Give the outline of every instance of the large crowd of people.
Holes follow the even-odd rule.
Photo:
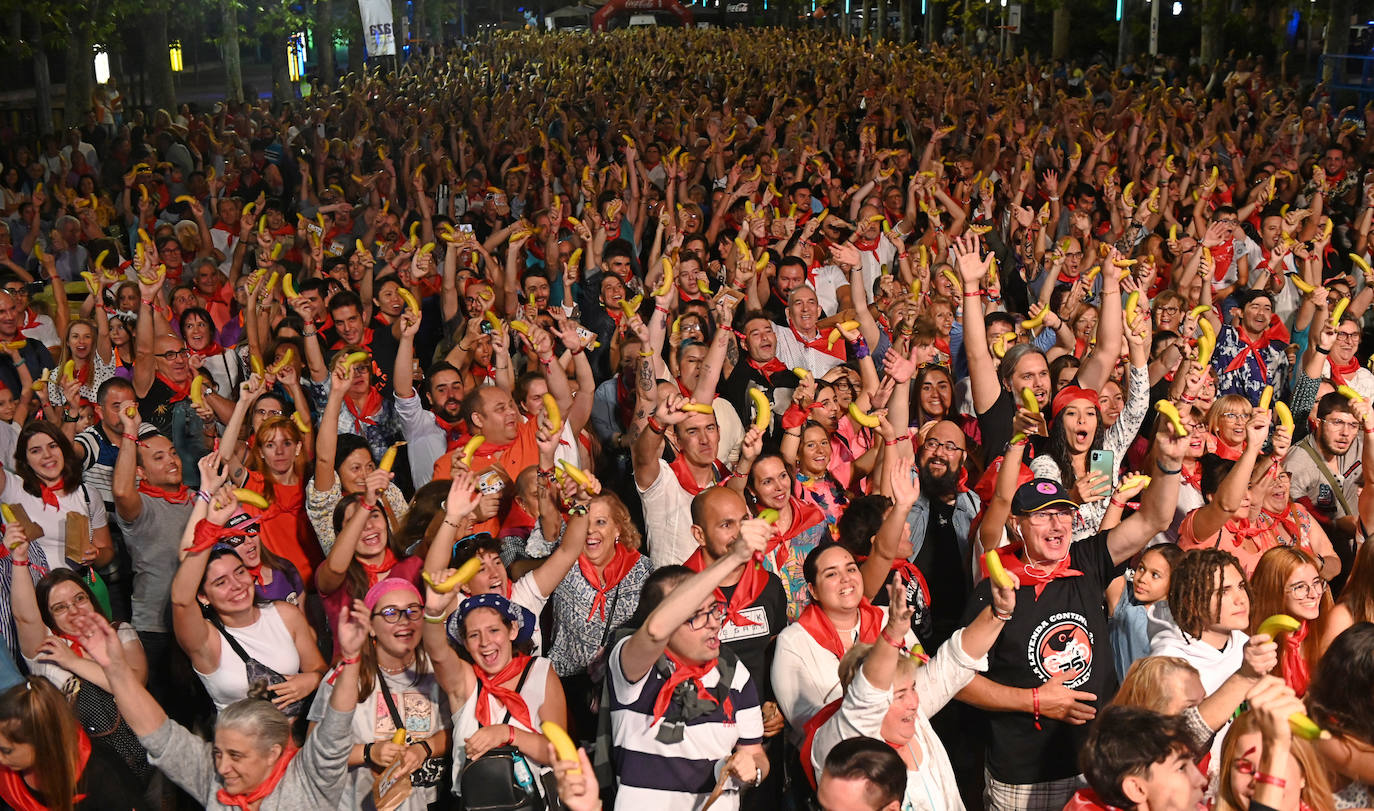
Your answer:
[[[293,104],[98,112],[61,136],[0,141],[0,689],[0,806],[16,809],[523,809],[1132,810],[1369,808],[1374,776],[1374,518],[1374,377],[1368,359],[1374,108],[1334,110],[1324,91],[1248,63],[1126,72],[866,42],[819,31],[657,29],[601,35],[492,34],[387,71],[361,69]]]

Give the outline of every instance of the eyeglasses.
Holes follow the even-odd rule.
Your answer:
[[[1075,513],[1074,511],[1066,510],[1051,510],[1029,514],[1026,517],[1029,523],[1036,526],[1045,526],[1055,522],[1070,523]]]
[[[1309,599],[1315,596],[1319,597],[1325,593],[1327,586],[1327,582],[1321,579],[1317,579],[1310,582],[1302,582],[1293,584],[1287,587],[1287,591],[1299,599]]]
[[[947,442],[942,442],[933,438],[925,441],[922,446],[922,449],[928,452],[934,452],[942,449],[949,453],[958,453],[963,451],[963,448],[951,441]]]
[[[1172,305],[1157,307],[1158,314],[1177,315],[1182,311],[1180,307]]]
[[[1322,418],[1322,420],[1329,428],[1338,431],[1357,431],[1361,424],[1355,421],[1338,418]]]
[[[695,613],[687,620],[686,625],[693,630],[700,630],[713,621],[722,623],[726,615],[726,604],[722,602],[716,602],[711,606]]]
[[[1234,422],[1239,421],[1243,422],[1248,420],[1251,416],[1250,412],[1229,412],[1224,412],[1220,415],[1221,419]]]
[[[371,617],[382,617],[387,624],[396,624],[400,622],[403,616],[406,622],[415,622],[422,616],[423,606],[416,604],[412,604],[402,609],[394,606],[390,606],[372,613]]]
[[[60,603],[49,606],[49,613],[54,617],[62,615],[77,607],[90,604],[90,599],[84,591],[74,595],[70,603]]]
[[[1335,340],[1351,343],[1358,343],[1361,337],[1359,332],[1342,332],[1338,331],[1335,335]]]
[[[284,410],[259,408],[254,411],[255,415],[262,416],[284,416]]]
[[[182,349],[180,350],[175,350],[162,353],[158,353],[154,356],[169,361],[179,357],[189,357],[190,351],[186,349]]]

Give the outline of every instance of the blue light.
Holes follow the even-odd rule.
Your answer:
[[[1117,0],[1116,7],[1116,21],[1120,22],[1123,16],[1123,12],[1124,0]]]

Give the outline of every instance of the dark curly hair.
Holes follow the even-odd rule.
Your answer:
[[[1171,575],[1168,604],[1176,625],[1187,635],[1197,638],[1219,619],[1219,601],[1220,583],[1227,566],[1233,567],[1241,576],[1241,588],[1250,593],[1248,582],[1245,577],[1243,568],[1235,556],[1229,552],[1214,548],[1187,551],[1174,567]]]

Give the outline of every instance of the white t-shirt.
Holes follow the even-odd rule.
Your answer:
[[[693,496],[684,489],[667,462],[660,458],[658,476],[648,488],[636,486],[641,496],[650,556],[655,568],[683,563],[700,546],[690,532],[691,523],[690,508]]]
[[[832,264],[818,268],[815,272],[812,287],[816,293],[821,311],[825,317],[835,316],[839,309],[838,289],[849,286],[848,275]]]
[[[42,548],[52,568],[70,568],[65,551],[68,512],[88,516],[91,532],[106,526],[108,519],[104,503],[98,495],[83,485],[66,494],[58,494],[58,507],[45,504],[40,496],[34,496],[23,489],[23,481],[14,472],[7,472],[5,487],[0,498],[5,504],[22,506],[30,521],[42,528],[42,536],[31,541]]]

